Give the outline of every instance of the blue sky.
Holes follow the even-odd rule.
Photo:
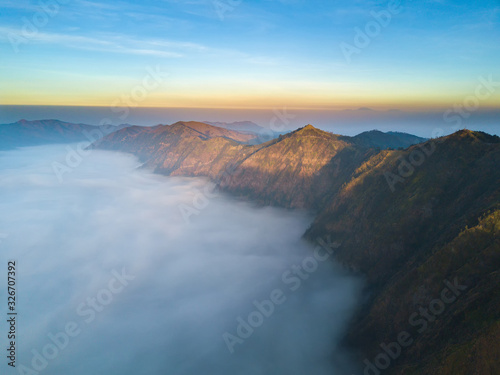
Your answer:
[[[341,45],[355,46],[356,27],[363,30],[374,21],[373,13],[388,12],[390,1],[306,1],[296,0],[256,1],[242,0],[144,1],[137,3],[126,1],[44,0],[40,1],[3,0],[0,18],[0,104],[110,105],[131,92],[154,66],[169,76],[136,105],[145,106],[186,107],[250,107],[283,106],[302,108],[353,108],[367,106],[378,108],[413,108],[444,107],[461,100],[475,90],[480,76],[492,76],[500,82],[500,1],[401,1],[397,13],[391,13],[390,22],[369,38],[369,42],[346,60]],[[500,97],[498,92],[480,104],[486,107],[498,105]],[[27,24],[37,24],[41,25],[34,30],[22,31]],[[47,4],[51,10],[44,10],[40,3]]]

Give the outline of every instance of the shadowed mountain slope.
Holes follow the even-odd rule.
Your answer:
[[[369,298],[354,322],[347,341],[363,351],[372,362],[381,349],[380,344],[396,341],[400,332],[409,331],[415,342],[401,354],[394,366],[384,372],[390,374],[489,374],[492,367],[498,369],[498,340],[500,316],[500,241],[499,237],[500,215],[500,139],[480,132],[461,131],[452,135],[401,151],[384,151],[372,157],[357,170],[354,176],[319,214],[305,236],[311,239],[327,234],[342,244],[337,253],[338,260],[367,276]],[[431,302],[439,297],[447,279],[452,282],[456,279],[468,288],[437,317],[431,315],[430,321],[424,327],[413,314],[428,309]],[[468,371],[475,367],[484,369],[478,372]],[[472,360],[471,353],[478,354]]]
[[[425,142],[427,139],[401,132],[386,132],[386,133],[376,130],[364,132],[352,137],[351,136],[353,142],[362,147],[372,147],[382,149],[386,149],[390,148],[394,149],[403,148],[407,148],[413,145]]]

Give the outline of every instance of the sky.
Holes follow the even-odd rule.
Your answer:
[[[0,19],[0,105],[48,105],[216,108],[242,108],[351,109],[366,107],[382,110],[425,110],[448,107],[474,94],[482,79],[500,82],[500,4],[499,0],[461,1],[435,0],[420,1],[318,0],[166,0],[124,1],[44,0],[40,1],[2,0]],[[500,91],[496,88],[479,100],[479,107],[488,109],[499,107]]]

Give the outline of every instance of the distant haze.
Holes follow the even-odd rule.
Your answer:
[[[207,206],[186,222],[180,213],[179,204],[193,205],[193,197],[206,186],[206,180],[169,178],[138,169],[138,160],[128,155],[94,150],[59,183],[52,169],[52,162],[64,163],[67,156],[66,145],[17,149],[0,153],[0,231],[7,236],[2,238],[0,256],[3,279],[8,258],[17,260],[19,321],[18,364],[31,368],[32,359],[46,347],[70,323],[75,323],[79,333],[38,373],[49,375],[169,374],[178,375],[220,374],[331,375],[351,374],[350,357],[337,346],[359,296],[361,283],[325,260],[294,292],[282,279],[282,274],[313,254],[313,247],[300,239],[311,218],[303,213],[270,208],[259,208],[220,196],[211,198]],[[232,355],[223,340],[224,331],[236,335],[238,317],[245,319],[256,309],[253,302],[268,299],[275,288],[282,289],[286,298],[251,336],[235,346]],[[89,298],[108,302],[90,310]],[[111,282],[118,273],[129,279]],[[6,375],[17,373],[8,369]]]
[[[500,135],[500,110],[479,110],[468,113],[466,117],[460,117],[454,112],[445,117],[447,109],[423,111],[373,110],[366,108],[357,108],[350,110],[332,110],[297,109],[282,107],[274,109],[218,109],[196,108],[131,108],[127,117],[120,117],[125,111],[115,112],[109,107],[40,106],[16,106],[2,105],[0,109],[0,124],[15,122],[21,119],[33,120],[46,119],[56,119],[64,121],[97,125],[103,121],[112,123],[116,125],[124,123],[147,126],[174,123],[178,121],[202,121],[221,122],[252,121],[263,127],[275,130],[294,130],[307,124],[311,124],[321,129],[344,135],[355,135],[367,130],[396,131],[405,132],[428,138],[432,137],[436,133],[446,135],[465,127],[472,130],[478,130],[493,134]]]

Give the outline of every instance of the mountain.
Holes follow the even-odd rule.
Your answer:
[[[111,134],[92,146],[96,148],[126,152],[138,156],[145,166],[154,169],[155,172],[169,175],[204,176],[215,178],[221,174],[224,169],[236,163],[247,155],[256,150],[253,146],[245,145],[248,141],[252,140],[255,136],[212,126],[204,123],[194,122],[178,122],[171,125],[160,125],[153,127],[134,127],[126,128]]]
[[[219,185],[221,189],[237,196],[251,199],[265,205],[276,205],[291,208],[317,208],[324,199],[340,187],[346,177],[352,170],[354,165],[370,155],[369,151],[360,149],[343,137],[317,129],[310,124],[293,132],[280,136],[243,159],[232,173],[224,176]]]
[[[241,121],[229,123],[225,122],[214,122],[204,121],[204,123],[214,126],[231,130],[242,132],[248,132],[257,133],[261,132],[266,129],[250,121]]]
[[[407,148],[413,145],[424,142],[428,139],[412,135],[407,133],[397,132],[389,132],[385,133],[377,130],[373,130],[358,134],[351,138],[355,143],[363,147],[372,147],[382,149],[386,149],[391,148],[395,149],[400,148]]]
[[[344,343],[358,350],[364,373],[409,374],[499,374],[500,295],[500,138],[483,133],[463,130],[442,138],[427,140],[403,133],[366,132],[354,137],[345,137],[320,130],[309,125],[261,144],[251,144],[255,135],[195,122],[178,122],[174,124],[150,127],[128,126],[106,135],[90,147],[132,153],[158,173],[169,175],[210,177],[222,191],[265,205],[307,209],[317,215],[304,237],[311,241],[327,237],[341,245],[336,251],[336,259],[349,269],[362,275],[366,281],[364,299],[351,324]],[[72,124],[54,120],[24,121],[0,126],[0,147],[78,141],[99,138],[108,129],[82,124]]]
[[[248,145],[214,131],[202,132],[187,123],[147,128],[130,127],[108,135],[93,147],[131,152],[142,158],[148,166],[163,174],[211,177],[223,191],[263,204],[292,208],[304,208],[316,213],[316,218],[304,236],[311,241],[327,237],[341,245],[336,252],[337,260],[366,279],[365,296],[346,337],[346,344],[359,350],[365,374],[430,374],[499,374],[500,293],[500,137],[464,130],[442,138],[428,140],[401,150],[378,149],[373,145],[386,146],[395,134],[370,132],[362,137],[345,137],[322,131],[309,125],[260,145]],[[396,134],[399,140],[412,138]]]
[[[211,122],[205,121],[205,123],[210,125],[240,132],[246,134],[250,134],[255,135],[255,138],[248,141],[248,144],[255,145],[264,143],[276,138],[280,135],[287,132],[277,132],[270,129],[262,127],[250,121],[242,121],[230,123],[224,122]]]
[[[363,139],[371,139],[371,142],[361,142],[360,138],[337,135],[317,129],[309,125],[262,144],[254,145],[245,145],[250,139],[250,135],[196,122],[179,122],[172,125],[159,126],[151,128],[128,128],[106,137],[97,147],[128,152],[139,156],[146,166],[166,175],[206,176],[216,179],[220,189],[242,198],[251,199],[263,205],[275,205],[291,208],[318,208],[331,195],[335,193],[361,163],[377,152],[371,145],[376,140],[380,142],[398,142],[393,134],[364,134]],[[232,173],[223,173],[229,169]]]
[[[401,332],[409,332],[413,341],[384,373],[391,374],[479,374],[500,373],[498,360],[500,325],[500,170],[500,138],[479,132],[461,131],[446,137],[429,141],[402,151],[381,151],[362,164],[334,198],[321,210],[305,236],[310,239],[327,235],[342,243],[336,258],[350,268],[360,272],[368,279],[367,300],[354,322],[348,338],[350,344],[360,349],[372,364],[382,350],[380,345],[396,341]],[[465,285],[451,305],[442,303],[443,289],[450,284]],[[429,309],[430,315],[422,317]]]
[[[111,126],[96,126],[84,124],[76,124],[55,120],[41,120],[33,121],[21,120],[15,123],[5,124],[0,124],[0,150],[8,150],[18,147],[33,146],[45,144],[66,143],[70,143],[84,141],[92,142],[99,138],[113,131],[118,130],[129,125]]]
[[[180,122],[169,126],[159,126],[151,128],[132,127],[110,134],[93,147],[131,153],[139,157],[146,167],[152,168],[155,172],[170,175],[197,176],[208,176],[216,181],[220,189],[242,198],[251,199],[263,205],[275,205],[291,208],[313,208],[335,191],[363,160],[372,155],[375,151],[358,147],[342,137],[317,129],[310,125],[262,144],[256,145],[243,144],[240,133],[203,124],[202,129],[210,128],[210,132],[201,135],[199,129],[191,123]]]
[[[172,127],[183,126],[189,129],[199,133],[207,138],[221,137],[234,140],[241,143],[245,143],[250,141],[255,138],[255,135],[245,134],[238,131],[230,130],[204,123],[200,122],[191,121],[185,122],[180,121],[172,125]]]

